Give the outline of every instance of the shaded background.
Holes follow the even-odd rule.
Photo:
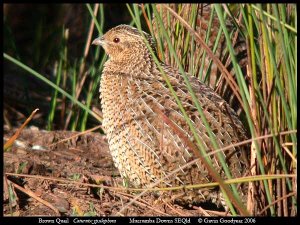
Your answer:
[[[91,16],[85,4],[4,4],[3,51],[19,60],[55,83],[55,67],[65,47],[67,49],[68,61],[67,63],[71,65],[79,61],[83,54],[91,20]],[[36,108],[40,109],[32,123],[41,128],[45,128],[53,90],[50,86],[8,61],[4,59],[4,113],[5,123],[14,126],[18,126]],[[103,30],[105,31],[112,27],[122,23],[128,24],[132,19],[125,5],[119,4],[104,4],[104,17]],[[64,117],[55,117],[53,129],[64,129],[65,127],[61,120]],[[93,58],[93,55],[89,53],[86,59],[86,70],[88,69],[90,62]],[[98,97],[94,96],[93,103],[96,107],[100,107]],[[65,29],[68,29],[69,34],[67,40],[63,38]],[[88,127],[95,125],[98,122],[94,120],[88,122]],[[67,93],[71,89],[70,82],[67,82],[66,87]],[[98,36],[97,29],[94,29],[93,38]],[[79,96],[79,100],[87,94],[83,91]]]

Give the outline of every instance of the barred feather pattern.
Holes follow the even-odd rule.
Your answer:
[[[184,134],[188,139],[196,145],[195,139],[166,82],[151,55],[142,37],[137,34],[135,29],[125,25],[121,25],[108,32],[106,39],[115,37],[114,32],[121,36],[125,43],[130,43],[130,52],[122,51],[127,57],[122,57],[105,45],[106,50],[110,52],[110,59],[105,63],[101,78],[100,93],[103,115],[103,127],[107,135],[109,146],[115,165],[124,179],[128,179],[134,187],[147,187],[161,179],[158,187],[169,187],[177,185],[186,185],[213,182],[212,177],[200,161],[166,178],[170,173],[196,158],[193,152],[176,132],[161,117],[155,109],[160,109]],[[191,75],[189,80],[202,108],[205,116],[215,136],[216,141],[220,148],[236,143],[246,138],[245,129],[235,113],[223,99],[210,88]],[[208,134],[196,108],[182,76],[178,70],[161,63],[162,68],[169,79],[174,89],[197,132],[208,153],[214,150]],[[246,162],[241,159],[242,148],[232,148],[228,151],[222,152],[231,171],[233,177],[240,177],[246,172]],[[176,200],[184,203],[203,202],[215,196],[219,196],[219,190],[200,191],[196,189],[182,192],[173,192],[182,196]],[[224,170],[214,153],[211,157],[215,169],[225,178]],[[244,189],[240,192],[245,195]]]

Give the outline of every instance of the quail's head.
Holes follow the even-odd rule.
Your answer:
[[[143,31],[143,35],[135,28],[128,25],[119,25],[107,31],[104,35],[96,39],[91,43],[97,45],[101,45],[109,56],[111,60],[118,61],[128,62],[129,59],[138,54],[136,53],[142,53],[144,58],[146,55],[144,54],[152,54],[148,50],[147,46],[145,42],[146,41],[148,42],[151,48],[155,51],[154,42],[151,36]]]

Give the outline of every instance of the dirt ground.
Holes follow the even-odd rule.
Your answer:
[[[129,204],[139,192],[127,191],[117,170],[113,164],[105,137],[99,133],[90,133],[78,136],[79,132],[57,131],[42,131],[35,128],[28,128],[23,131],[11,149],[4,153],[4,195],[3,211],[4,216],[195,216],[222,215],[224,212],[205,210],[201,207],[184,208],[171,202],[164,201],[150,193],[146,194]],[[16,131],[8,131],[4,128],[4,144]],[[99,187],[90,187],[98,183]]]

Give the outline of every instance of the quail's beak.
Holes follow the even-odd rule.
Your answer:
[[[92,44],[95,45],[101,45],[101,47],[104,43],[104,37],[102,36],[100,37],[99,37],[93,40]]]

